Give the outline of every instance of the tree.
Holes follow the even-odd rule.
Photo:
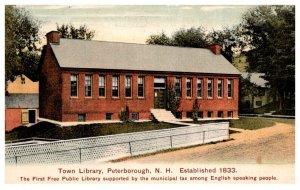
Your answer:
[[[77,28],[71,24],[62,24],[60,27],[57,23],[57,32],[58,30],[61,34],[61,38],[76,39],[91,40],[95,36],[95,32],[94,30],[90,30],[84,23],[84,25],[80,25],[79,28]]]
[[[249,72],[253,72],[253,71],[265,73],[264,79],[267,80],[272,90],[279,96],[279,110],[289,107],[295,107],[295,93],[295,6],[259,6],[254,9],[250,9],[243,17],[243,21],[241,25],[242,29],[242,35],[244,35],[247,40],[249,51],[245,51],[249,62]]]
[[[206,47],[208,43],[207,41],[205,28],[201,27],[196,28],[192,27],[193,28],[185,29],[180,29],[174,32],[174,34],[170,37],[168,37],[163,31],[161,34],[155,35],[150,35],[150,36],[146,41],[147,44],[158,45],[181,46],[179,47],[195,47],[197,48]]]
[[[196,98],[193,105],[192,112],[192,117],[193,121],[198,121],[198,117],[199,107],[198,99]]]
[[[163,31],[161,34],[155,35],[150,35],[150,36],[146,41],[147,44],[158,45],[172,45],[171,40]]]
[[[221,45],[222,49],[222,54],[231,64],[233,61],[233,57],[242,47],[243,43],[242,43],[240,31],[238,26],[235,26],[231,28],[225,28],[222,30],[214,30],[208,34],[208,40],[209,44],[217,44]]]
[[[176,94],[174,86],[170,83],[168,86],[167,91],[167,100],[168,110],[170,110],[173,115],[176,116],[177,111],[180,106],[181,98],[176,96]]]
[[[174,32],[170,38],[163,32],[157,35],[152,35],[146,40],[146,44],[159,45],[178,46],[183,47],[206,48],[209,45],[214,44],[218,44],[222,46],[222,54],[228,61],[232,63],[233,55],[240,50],[244,46],[243,41],[240,34],[240,29],[238,26],[234,26],[232,29],[228,28],[224,28],[223,30],[214,30],[211,32],[207,33],[206,29],[203,27],[194,28],[194,27],[187,29],[180,29]]]
[[[193,27],[189,29],[181,29],[175,32],[172,37],[172,43],[174,46],[187,47],[193,47],[198,48],[205,47],[209,44],[208,43],[206,36],[206,32],[204,28],[202,27],[195,28]]]
[[[259,86],[255,84],[250,81],[251,74],[248,74],[247,78],[243,78],[243,77],[240,78],[240,82],[239,86],[240,86],[239,92],[239,96],[242,97],[248,96],[251,101],[248,103],[250,103],[249,108],[254,108],[253,103],[254,105],[254,98],[259,95]],[[243,107],[242,109],[244,109]]]
[[[36,46],[40,43],[40,39],[38,35],[40,25],[39,21],[31,16],[30,13],[23,8],[19,8],[8,4],[5,8],[5,78],[6,84],[9,80],[13,82],[18,75],[24,74],[34,81],[38,79],[37,69],[40,51],[40,49]]]

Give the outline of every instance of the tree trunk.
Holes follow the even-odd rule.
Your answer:
[[[283,92],[279,92],[279,111],[283,110],[284,108],[284,102],[285,100],[284,93],[285,95],[284,90]]]

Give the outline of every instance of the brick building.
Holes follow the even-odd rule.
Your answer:
[[[167,86],[173,85],[177,95],[182,98],[178,112],[182,118],[190,117],[194,100],[198,97],[200,108],[199,116],[205,118],[211,117],[238,118],[238,86],[240,73],[220,54],[221,48],[217,45],[212,46],[208,49],[202,48],[187,48],[152,45],[96,41],[90,41],[70,39],[60,39],[58,31],[47,32],[47,45],[44,46],[39,68],[40,76],[40,100],[40,117],[60,121],[118,120],[120,111],[128,105],[130,112],[130,118],[135,119],[150,119],[150,110],[154,108],[166,109],[166,92]]]
[[[27,126],[36,123],[39,109],[39,82],[34,82],[24,75],[22,75],[17,77],[15,81],[12,82],[8,82],[7,87],[7,93],[5,96],[5,130],[10,131],[13,129],[22,125]]]

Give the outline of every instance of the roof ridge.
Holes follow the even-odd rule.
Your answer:
[[[95,40],[91,40],[75,39],[61,38],[61,40],[80,41],[89,42],[104,43],[102,42],[107,43],[125,44],[135,45],[148,46],[153,46],[158,47],[156,46],[163,47],[177,48],[188,49],[195,49],[199,50],[199,49],[203,50],[207,50],[211,51],[207,48],[203,48],[191,47],[175,46],[167,45],[149,44],[145,44],[130,42],[123,42],[109,41]]]

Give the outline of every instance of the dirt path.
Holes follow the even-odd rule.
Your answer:
[[[130,163],[178,163],[182,162],[187,163],[228,163],[270,163],[274,164],[285,163],[295,163],[295,127],[289,124],[277,123],[274,126],[256,130],[251,130],[231,129],[241,132],[237,133],[231,134],[230,138],[235,139],[230,141],[214,144],[212,144],[163,153],[136,158],[127,159],[123,162]]]

